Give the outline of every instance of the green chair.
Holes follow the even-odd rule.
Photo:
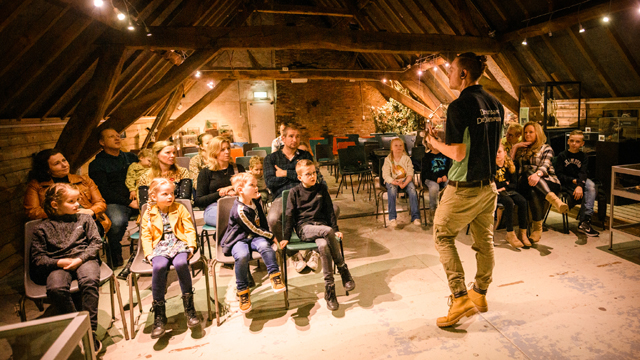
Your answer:
[[[243,166],[245,170],[249,170],[250,160],[251,160],[251,156],[240,156],[235,159],[236,164],[241,165]]]
[[[266,151],[267,155],[271,154],[272,153],[271,148],[270,146],[266,147],[256,147],[251,150],[255,150],[253,151],[258,150],[262,150]]]
[[[304,250],[316,250],[318,248],[315,242],[304,242],[298,237],[294,230],[286,247],[282,252],[283,258],[282,270],[284,275],[284,280],[286,288],[285,294],[285,304],[287,309],[289,307],[288,294],[288,283],[287,260],[287,252],[293,253]],[[284,236],[284,227],[286,223],[286,209],[288,197],[290,190],[284,190],[281,197],[282,201],[282,214],[283,232],[282,236]],[[338,238],[340,243],[340,249],[344,259],[344,253],[342,239]],[[334,274],[336,271],[336,266],[334,262]],[[348,290],[345,294],[348,295]]]

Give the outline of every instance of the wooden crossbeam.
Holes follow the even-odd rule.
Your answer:
[[[161,99],[171,92],[193,74],[197,70],[213,58],[221,49],[205,49],[196,51],[179,66],[172,67],[159,81],[149,88],[144,90],[140,95],[133,99],[128,101],[122,105],[112,113],[109,119],[93,130],[91,135],[83,147],[77,160],[71,167],[75,169],[90,159],[100,150],[100,146],[97,140],[99,135],[100,131],[106,128],[112,128],[119,132],[121,132],[134,122],[151,107]]]
[[[175,120],[162,129],[157,138],[159,140],[165,140],[181,128],[181,127],[192,119],[225,91],[231,84],[235,82],[234,80],[224,79],[217,84],[208,92]]]
[[[340,17],[353,17],[353,15],[346,9],[317,6],[293,5],[263,4],[260,4],[255,8],[255,12],[264,13],[284,14],[305,15],[327,16]]]
[[[626,10],[630,8],[637,8],[638,4],[636,0],[620,0],[618,1],[608,2],[588,8],[582,7],[578,13],[578,7],[573,7],[574,11],[568,15],[560,16],[549,21],[544,20],[542,23],[528,26],[522,28],[499,36],[499,41],[504,42],[521,41],[525,38],[530,38],[566,29],[573,25],[593,19],[599,18],[606,14],[614,13]]]
[[[339,29],[330,29],[272,26],[253,26],[234,29],[214,27],[155,27],[150,30],[155,36],[148,37],[143,34],[133,33],[123,33],[111,31],[107,41],[125,44],[128,48],[172,49],[200,49],[215,46],[224,49],[269,49],[273,50],[292,49],[321,49],[370,53],[410,54],[442,52],[460,53],[470,51],[480,54],[491,54],[500,51],[500,46],[496,40],[486,37],[460,36],[436,34],[418,34],[386,33],[370,31],[346,31]]]
[[[65,126],[57,142],[56,147],[61,150],[71,165],[75,163],[84,144],[90,136],[91,132],[99,123],[103,119],[106,109],[114,90],[124,62],[125,47],[121,45],[113,45],[105,48],[104,52],[98,61],[98,65],[89,83],[89,90],[82,99],[77,109]]]
[[[374,87],[387,99],[392,98],[424,117],[429,117],[432,113],[428,107],[415,100],[392,87],[384,84],[380,82],[373,82],[369,84]]]
[[[172,92],[169,96],[165,104],[162,109],[157,116],[149,130],[149,131],[141,147],[142,150],[149,144],[156,130],[160,132],[164,129],[171,115],[176,109],[181,99],[184,92],[184,85],[182,84]]]
[[[608,91],[613,97],[618,97],[619,93],[617,89],[612,81],[607,74],[602,66],[598,61],[589,48],[583,36],[577,32],[578,30],[569,28],[567,31],[575,44],[578,48],[580,52],[584,57],[595,72],[597,76],[602,83]]]
[[[281,80],[302,79],[300,78],[315,80],[354,80],[359,81],[374,80],[379,81],[386,77],[388,80],[398,80],[403,73],[399,71],[365,70],[335,69],[306,69],[282,71],[282,69],[264,68],[252,69],[242,68],[218,68],[214,69],[203,69],[203,79],[209,78],[218,80],[222,79],[243,80]]]

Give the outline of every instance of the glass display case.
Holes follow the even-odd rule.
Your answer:
[[[638,121],[637,117],[626,117],[602,117],[598,119],[598,141],[609,142],[622,142],[630,140],[638,140],[637,128],[638,126]]]
[[[534,121],[539,123],[543,127],[545,131],[555,129],[577,129],[581,128],[580,120],[581,100],[581,82],[547,82],[540,83],[521,85],[519,89],[519,120],[522,125],[529,121]],[[572,100],[568,102],[559,100]]]
[[[617,201],[614,201],[616,197],[629,200],[634,203],[640,202],[640,164],[629,164],[631,165],[613,166],[611,175],[610,208],[609,220],[610,236],[610,251],[613,247],[613,237],[615,233],[634,236],[640,239],[640,223],[634,222],[626,216],[621,216],[616,219],[616,214],[615,209],[619,206]]]

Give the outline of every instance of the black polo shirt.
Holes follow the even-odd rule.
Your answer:
[[[496,165],[495,160],[504,120],[504,107],[496,98],[485,91],[480,84],[464,88],[459,97],[448,106],[445,134],[445,144],[457,144],[464,143],[466,147],[466,156],[460,163],[454,160],[449,172],[448,179],[456,181],[473,181],[493,179],[496,172]]]

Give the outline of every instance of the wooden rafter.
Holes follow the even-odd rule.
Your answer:
[[[579,34],[577,30],[570,28],[567,31],[572,39],[574,43],[578,48],[580,52],[584,57],[595,72],[597,76],[605,87],[611,96],[618,97],[619,93],[617,89],[614,84],[596,58],[592,53],[583,37]]]
[[[631,53],[629,49],[621,38],[618,33],[614,28],[606,26],[602,28],[610,39],[615,48],[617,49],[621,56],[623,61],[630,71],[635,79],[636,83],[640,83],[640,67],[634,57]]]
[[[154,134],[157,129],[159,133],[164,129],[171,115],[175,111],[179,104],[183,94],[184,90],[184,85],[182,84],[177,88],[170,94],[163,107],[152,124],[144,141],[140,148],[142,149],[146,148]]]
[[[417,8],[420,13],[424,18],[423,21],[419,21],[419,23],[424,23],[424,27],[426,27],[424,33],[446,33],[446,31],[442,31],[436,22],[432,17],[430,12],[426,10],[421,1],[415,0],[411,0]],[[459,35],[452,32],[450,33],[454,35]],[[403,0],[402,4],[406,3]]]
[[[168,138],[185,124],[191,120],[219,96],[227,88],[233,83],[235,82],[234,80],[224,79],[217,84],[208,92],[175,120],[162,129],[157,138],[159,140],[164,140]]]
[[[609,3],[608,2],[588,8],[582,7],[579,14],[577,6],[573,13],[555,18],[550,21],[545,21],[539,24],[531,25],[502,35],[498,38],[502,42],[510,42],[515,40],[520,41],[525,38],[530,38],[546,34],[550,32],[558,32],[566,29],[573,25],[593,19],[602,17],[604,13],[614,13],[632,8],[637,8],[637,0],[620,0]]]
[[[134,122],[151,107],[186,80],[197,70],[213,58],[220,50],[218,49],[205,49],[196,51],[179,66],[174,66],[164,75],[162,79],[152,86],[145,90],[142,94],[120,106],[109,118],[109,119],[93,130],[91,138],[96,140],[101,130],[110,127],[119,132],[125,129]],[[100,147],[97,141],[88,141],[83,148],[76,164],[82,164],[87,161],[99,151]]]
[[[569,76],[569,80],[575,81],[579,78],[573,69],[568,63],[565,57],[561,52],[557,51],[547,36],[541,36],[548,49],[550,54],[554,56],[557,60],[556,64],[560,66]]]
[[[103,55],[99,59],[98,64],[90,82],[89,90],[83,97],[77,109],[64,128],[58,140],[56,147],[62,151],[74,170],[80,165],[77,161],[79,153],[93,130],[103,118],[108,104],[115,87],[118,77],[121,71],[124,60],[125,47],[121,45],[113,45],[105,48]]]
[[[265,4],[262,4],[257,6],[255,10],[256,12],[265,13],[285,14],[304,15],[328,16],[339,17],[354,17],[348,10],[339,8],[331,8],[319,6],[291,5]]]
[[[124,34],[112,32],[109,41],[115,43],[122,43],[131,48],[178,49],[203,49],[214,45],[224,49],[270,49],[274,50],[289,49],[319,49],[379,53],[404,53],[408,54],[446,52],[453,53],[471,51],[481,54],[491,54],[500,51],[500,46],[494,39],[481,37],[429,34],[384,33],[369,31],[346,31],[339,29],[330,29],[272,26],[254,26],[235,29],[212,27],[191,27],[151,28],[154,36],[148,37],[143,34]]]
[[[247,53],[250,61],[252,65],[252,67],[257,68],[262,68],[261,64],[259,62],[255,57],[250,50],[247,50]]]
[[[0,5],[0,33],[9,24],[26,8],[30,6],[33,0],[27,0],[23,1],[3,1]]]
[[[379,81],[386,77],[389,80],[399,80],[404,72],[400,71],[370,70],[336,69],[300,69],[285,71],[281,69],[269,68],[210,68],[202,70],[205,72],[203,79],[208,78],[219,80],[223,79],[242,80],[287,80],[304,78],[314,80],[350,80],[363,81],[372,80]]]
[[[384,84],[380,82],[373,82],[369,84],[375,88],[387,99],[392,98],[414,111],[420,115],[425,117],[429,117],[432,113],[428,107],[390,86]]]
[[[61,2],[72,5],[78,12],[90,18],[98,21],[110,27],[119,31],[126,31],[127,23],[117,20],[116,15],[112,7],[107,5],[100,7],[94,6],[92,1],[63,0],[57,0]]]

